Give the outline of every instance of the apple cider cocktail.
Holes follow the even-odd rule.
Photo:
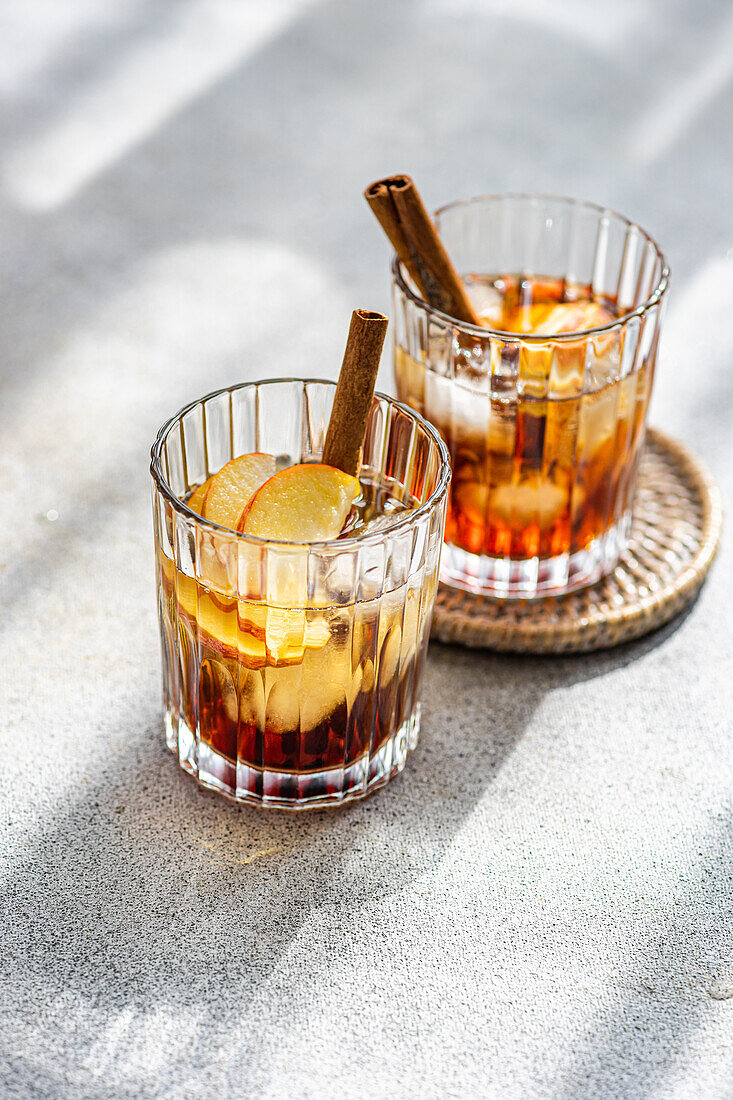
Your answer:
[[[450,204],[435,214],[442,245],[449,251],[470,320],[459,319],[425,300],[401,260],[393,262],[395,380],[398,397],[435,424],[449,448],[453,468],[441,581],[493,597],[557,596],[594,582],[615,568],[628,541],[637,469],[643,445],[647,410],[653,382],[668,269],[656,244],[639,226],[595,204],[542,196],[507,195]]]
[[[419,693],[435,591],[449,475],[448,457],[436,432],[413,414],[385,397],[375,396],[367,427],[361,467],[356,477],[319,461],[334,386],[330,383],[283,381],[244,386],[214,394],[186,410],[163,428],[153,453],[154,494],[166,719],[169,746],[199,781],[238,800],[291,808],[328,805],[364,795],[400,771],[419,730]]]

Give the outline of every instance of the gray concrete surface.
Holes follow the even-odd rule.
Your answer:
[[[697,604],[678,622],[640,643],[583,659],[512,659],[434,645],[430,650],[421,745],[403,776],[374,800],[345,812],[294,819],[240,810],[198,790],[163,749],[146,452],[160,422],[185,401],[228,381],[287,373],[335,376],[351,307],[388,308],[387,250],[359,193],[368,181],[391,170],[411,170],[431,204],[490,190],[545,190],[598,199],[636,218],[665,244],[674,274],[652,421],[696,447],[731,496],[733,396],[733,235],[731,220],[733,13],[727,2],[539,0],[132,0],[122,5],[83,0],[7,0],[0,9],[0,442],[0,697],[2,701],[2,923],[0,1095],[15,1098],[380,1097],[733,1098],[733,791],[730,538]]]

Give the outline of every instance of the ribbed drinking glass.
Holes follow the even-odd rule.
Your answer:
[[[513,295],[519,317],[529,313],[533,293],[563,304],[590,302],[590,322],[573,331],[511,331],[462,323],[435,310],[421,299],[398,260],[393,261],[394,364],[398,397],[436,425],[449,448],[453,469],[441,577],[448,584],[497,597],[555,596],[592,583],[614,568],[627,542],[636,475],[654,373],[668,273],[664,257],[649,235],[626,218],[593,204],[562,198],[511,194],[448,204],[435,214],[439,232],[479,314],[491,317],[499,292]]]
[[[241,385],[214,393],[188,406],[162,428],[152,450],[153,499],[167,744],[184,769],[205,785],[241,802],[292,809],[324,807],[364,796],[402,770],[408,751],[416,745],[420,722],[420,690],[436,588],[450,472],[447,451],[437,432],[414,412],[380,394],[374,398],[364,443],[362,477],[413,507],[349,537],[306,545],[248,537],[204,520],[184,503],[191,492],[235,455],[266,451],[282,465],[319,461],[335,389],[334,383],[286,379]]]

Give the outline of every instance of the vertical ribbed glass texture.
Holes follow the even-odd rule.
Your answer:
[[[243,385],[215,393],[189,406],[163,426],[152,451],[153,500],[167,745],[199,782],[238,801],[290,809],[317,808],[360,798],[400,772],[419,732],[421,679],[437,582],[450,472],[447,450],[436,431],[412,411],[383,396],[375,395],[365,438],[362,469],[367,478],[388,488],[392,496],[417,502],[389,526],[331,542],[304,545],[248,538],[201,519],[184,504],[185,497],[233,456],[256,451],[274,454],[283,465],[320,459],[335,388],[330,382],[282,380]]]
[[[508,278],[520,294],[545,279],[566,303],[583,294],[610,304],[615,320],[584,332],[524,336],[463,324],[432,309],[420,298],[396,259],[393,263],[394,363],[398,398],[433,422],[448,445],[453,469],[440,580],[467,590],[500,597],[559,595],[592,583],[615,567],[628,538],[636,470],[643,441],[668,276],[665,260],[652,239],[636,225],[605,208],[568,199],[526,195],[506,195],[450,204],[435,214],[441,237],[480,312],[489,279]]]

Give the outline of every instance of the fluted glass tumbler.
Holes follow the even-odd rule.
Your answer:
[[[281,466],[320,460],[335,388],[334,383],[288,379],[240,385],[210,395],[188,406],[164,425],[152,449],[153,501],[166,737],[182,768],[204,785],[243,803],[293,809],[325,807],[365,796],[401,771],[419,733],[421,683],[436,588],[450,474],[447,451],[436,430],[412,411],[380,394],[374,397],[363,449],[362,478],[411,507],[391,517],[385,516],[350,537],[310,544],[270,541],[236,533],[200,517],[184,503],[193,491],[234,456],[251,452],[271,453]]]
[[[435,213],[438,229],[483,324],[464,324],[435,310],[422,300],[399,261],[393,260],[394,366],[398,398],[433,422],[449,447],[453,470],[440,579],[450,585],[496,597],[560,595],[592,583],[614,568],[627,542],[637,467],[643,442],[668,277],[665,259],[649,234],[625,218],[594,204],[545,196],[506,195],[450,204]]]

